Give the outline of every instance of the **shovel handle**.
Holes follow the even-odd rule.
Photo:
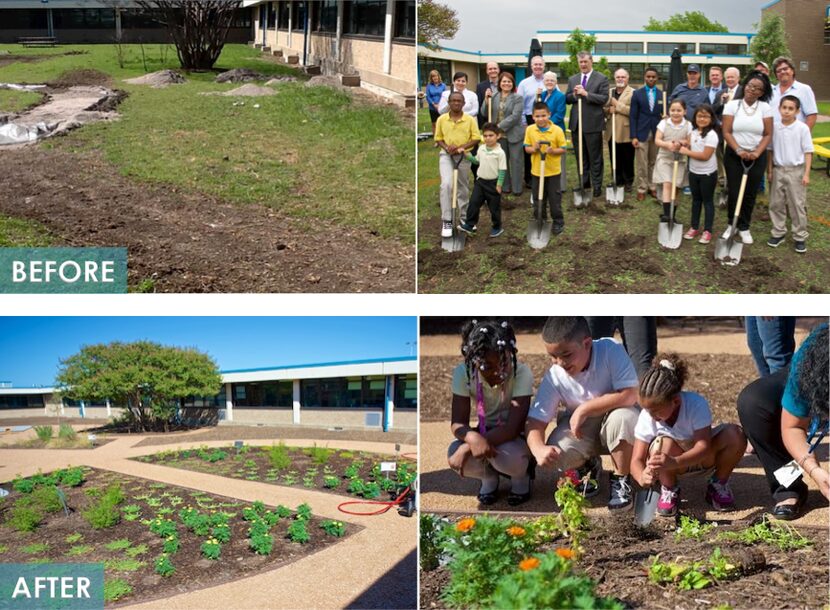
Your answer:
[[[452,204],[453,214],[457,206],[457,199],[458,177],[459,171],[457,167],[453,171],[453,175],[452,198]]]
[[[492,122],[492,98],[488,98],[487,100],[488,108],[488,122]]]
[[[579,132],[578,130],[579,144],[579,167],[580,181],[582,180],[582,176],[584,172],[583,161],[583,135],[582,112],[582,96],[578,100],[578,124]]]
[[[672,182],[671,187],[671,199],[672,205],[673,207],[676,195],[676,186],[678,169],[679,165],[679,162],[676,157],[673,164]]]
[[[615,121],[616,113],[612,113],[612,132],[611,136],[612,144],[611,152],[612,162],[612,170],[613,178],[616,184],[616,133]]]

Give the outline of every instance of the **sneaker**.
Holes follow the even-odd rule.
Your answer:
[[[803,241],[795,241],[795,252],[800,253],[806,253],[807,249],[806,248],[806,243]]]
[[[555,235],[561,234],[563,232],[564,228],[564,224],[560,223],[553,223],[552,228],[552,233]]]
[[[497,237],[503,234],[505,229],[501,228],[493,228],[490,233],[490,237],[493,238]]]
[[[458,229],[468,234],[472,234],[475,229],[471,226],[465,223],[461,223],[458,225]]]
[[[732,228],[731,226],[727,226],[727,227],[722,235],[723,240],[724,239],[729,239],[732,234]]]
[[[633,490],[630,483],[630,479],[628,475],[616,477],[613,473],[610,477],[610,492],[609,496],[608,509],[612,511],[629,509],[632,505],[633,501]]]
[[[734,509],[734,497],[727,481],[721,482],[714,478],[710,478],[705,495],[705,500],[717,511],[726,511]]]
[[[682,192],[683,192],[684,195],[690,196],[691,194],[691,192],[690,187],[684,187]]]
[[[687,240],[691,240],[695,238],[700,232],[699,230],[692,228],[690,228],[683,236],[683,238]]]
[[[661,485],[661,494],[657,506],[657,511],[660,516],[671,517],[676,515],[679,502],[679,486],[675,486],[672,490]]]
[[[452,222],[445,221],[442,226],[441,237],[444,238],[452,237]]]
[[[583,497],[588,498],[595,496],[599,492],[598,479],[602,469],[599,457],[593,457],[577,470],[577,475],[581,481],[575,488]]]
[[[698,241],[701,244],[708,244],[712,241],[712,236],[711,232],[707,231],[704,230],[701,237]]]
[[[774,248],[778,247],[779,245],[785,241],[785,236],[780,236],[782,237],[772,237],[767,241],[767,245]]]
[[[739,230],[738,233],[741,239],[744,244],[753,244],[753,239],[749,230],[746,230]]]

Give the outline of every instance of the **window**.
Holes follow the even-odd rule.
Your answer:
[[[681,54],[695,54],[695,43],[674,42],[676,43],[647,42],[648,54],[660,54],[671,55],[674,49],[677,48]]]
[[[569,55],[564,42],[542,42],[543,55]]]
[[[395,10],[395,19],[393,35],[396,38],[415,39],[415,25],[416,21],[415,12],[415,0],[407,0],[405,1],[396,1]]]
[[[3,29],[15,30],[36,29],[47,29],[47,11],[43,9],[3,9],[2,13],[3,23]]]
[[[289,9],[290,3],[286,1],[281,1],[278,6],[277,13],[277,29],[285,31],[288,27],[289,13]]]
[[[643,44],[634,42],[597,42],[595,45],[594,55],[624,54],[634,54],[639,55],[643,54]]]
[[[743,44],[731,44],[709,43],[700,43],[700,54],[707,55],[747,55],[747,45]]]
[[[627,70],[629,74],[629,84],[633,86],[636,83],[640,83],[644,82],[644,73],[647,66],[643,63],[609,63],[609,68],[612,74],[617,70],[621,68]],[[613,88],[613,80],[611,85]]]
[[[344,3],[344,34],[371,36],[383,36],[385,26],[386,0],[354,0]]]
[[[276,3],[271,1],[268,5],[267,28],[270,29],[276,29],[276,14],[277,16]]]
[[[251,13],[250,9],[243,9],[239,8],[235,13],[231,27],[234,28],[252,28],[252,22]]]
[[[386,379],[383,375],[376,377],[363,377],[312,379],[301,380],[301,406],[306,407],[361,408],[383,408],[386,394]]]
[[[44,402],[43,395],[39,394],[33,395],[0,395],[0,409],[6,408],[10,409],[21,408],[27,408],[44,407]]]
[[[163,27],[163,18],[160,12],[152,10],[136,8],[138,9],[122,9],[122,29],[144,29],[159,28]]]
[[[408,375],[399,375],[395,377],[395,408],[417,408],[417,375],[412,374]]]
[[[305,26],[306,12],[307,4],[304,0],[300,2],[292,2],[292,30],[297,31],[303,31]]]
[[[371,407],[383,408],[386,394],[386,381],[385,377],[369,377],[364,379],[364,407]]]
[[[419,84],[424,89],[429,82],[429,74],[434,69],[438,71],[441,77],[442,82],[449,85],[452,83],[450,70],[451,69],[450,61],[418,55],[418,72]]]
[[[57,9],[53,11],[53,24],[56,29],[115,29],[115,17],[113,9]]]
[[[234,384],[234,406],[241,407],[291,407],[293,403],[293,383],[289,381],[267,381],[263,382],[252,382],[241,384]]]
[[[336,33],[337,23],[337,0],[323,0],[315,4],[316,8],[313,17],[313,31],[331,33]]]

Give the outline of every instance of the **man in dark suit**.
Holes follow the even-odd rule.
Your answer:
[[[579,121],[577,100],[582,99],[582,127],[584,142],[582,154],[585,173],[582,177],[582,188],[589,188],[593,183],[593,196],[598,197],[602,194],[603,174],[603,151],[602,134],[605,122],[604,107],[608,100],[609,83],[607,77],[592,68],[593,61],[591,53],[587,51],[580,51],[577,55],[580,72],[569,79],[566,95],[566,103],[575,105],[571,110],[569,124],[573,139],[576,154],[580,155],[578,137]]]
[[[478,83],[476,87],[476,93],[479,103],[479,108],[484,109],[484,113],[479,113],[478,121],[480,129],[487,121],[487,117],[485,93],[488,88],[492,90],[493,94],[498,93],[498,76],[500,72],[499,64],[496,62],[488,62],[486,65],[487,80]]]
[[[630,110],[630,133],[632,144],[635,149],[637,196],[638,201],[644,200],[647,191],[657,198],[656,185],[651,181],[658,150],[654,140],[657,127],[663,115],[662,92],[656,85],[658,78],[657,69],[650,67],[645,70],[644,77],[645,85],[634,92],[632,96]]]

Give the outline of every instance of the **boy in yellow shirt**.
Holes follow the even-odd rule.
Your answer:
[[[538,208],[543,220],[546,220],[548,207],[553,222],[552,231],[556,235],[564,230],[564,219],[561,206],[560,175],[563,156],[566,152],[564,147],[566,142],[564,132],[550,120],[550,110],[545,102],[536,102],[533,107],[533,115],[534,125],[528,126],[525,133],[524,148],[526,153],[531,155],[532,197],[538,197],[539,187],[539,181],[542,177],[541,164],[541,150],[545,150],[546,156],[544,170],[544,201],[539,202]]]

